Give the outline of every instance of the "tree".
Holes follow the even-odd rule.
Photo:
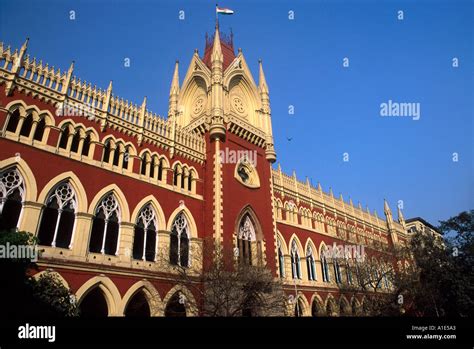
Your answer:
[[[2,271],[2,276],[5,281],[0,289],[1,316],[7,319],[16,318],[53,318],[77,315],[77,308],[70,290],[63,285],[55,274],[47,271],[38,278],[32,276],[38,268],[35,262],[23,255],[13,255],[1,256],[9,258],[0,258],[0,267]],[[0,231],[0,247],[3,253],[10,251],[19,251],[29,249],[37,251],[36,238],[33,234],[25,232],[7,231]]]
[[[187,306],[199,310],[201,316],[220,316],[229,317],[252,316],[285,316],[288,308],[288,300],[283,290],[282,283],[272,275],[271,271],[263,266],[255,266],[237,262],[237,258],[226,258],[220,249],[215,247],[204,253],[200,250],[195,250],[190,253],[192,259],[189,266],[172,265],[162,258],[162,265],[167,265],[170,274],[175,274],[174,281],[192,291],[196,296],[195,304],[190,298],[184,300]],[[206,268],[202,273],[198,268],[203,265],[203,260]],[[215,246],[212,242],[205,246]]]

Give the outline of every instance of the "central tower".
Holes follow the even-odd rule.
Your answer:
[[[252,251],[247,260],[253,263],[263,263],[270,258],[274,258],[274,239],[276,226],[272,213],[273,201],[271,179],[271,165],[276,159],[273,141],[269,89],[265,78],[261,60],[258,64],[259,85],[256,84],[241,49],[235,54],[233,42],[233,34],[227,35],[221,34],[217,23],[212,37],[206,36],[204,55],[200,57],[196,49],[180,88],[177,62],[171,86],[169,102],[169,119],[175,128],[181,128],[198,133],[206,139],[207,149],[204,184],[206,234],[227,253],[234,253],[239,247],[238,237],[244,219],[246,229],[251,229],[256,234],[243,234],[252,237],[247,251]]]

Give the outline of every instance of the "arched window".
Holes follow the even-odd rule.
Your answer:
[[[24,200],[24,184],[22,176],[16,168],[10,168],[0,174],[0,231],[13,229],[17,228],[19,219],[22,209],[22,203]]]
[[[75,132],[75,133],[72,140],[70,151],[77,154],[80,141],[80,131],[78,128]]]
[[[297,246],[296,240],[293,240],[291,248],[291,258],[292,274],[292,278],[295,279],[301,279],[300,258],[298,251]]]
[[[141,175],[146,175],[147,156],[146,153],[142,155],[141,162],[141,172],[140,170]]]
[[[123,157],[122,168],[124,169],[128,169],[129,160],[130,154],[129,146],[126,146],[124,152]]]
[[[163,159],[161,159],[159,160],[158,175],[158,180],[160,180],[161,182],[163,175]]]
[[[252,241],[256,241],[256,236],[254,224],[250,218],[249,214],[245,214],[241,221],[239,225],[239,231],[237,237],[237,245],[239,252],[238,256],[240,262],[245,264],[252,265]]]
[[[175,265],[179,265],[183,267],[189,267],[189,228],[187,220],[183,212],[182,212],[177,215],[174,221],[171,229],[170,242],[170,263]]]
[[[83,142],[83,145],[81,155],[87,157],[89,156],[89,152],[91,143],[91,137],[88,133]]]
[[[181,180],[180,187],[183,189],[185,189],[185,173],[186,175],[188,171],[183,168],[181,172]]]
[[[178,174],[179,168],[177,163],[174,168],[174,172],[173,185],[176,186],[178,185],[178,180],[179,172]]]
[[[154,178],[155,172],[155,157],[154,155],[151,159],[150,168],[150,172],[149,176],[150,178]]]
[[[103,153],[103,162],[105,163],[109,163],[110,159],[111,145],[109,140],[107,140],[104,146]]]
[[[149,261],[155,261],[156,255],[157,232],[158,226],[155,211],[149,203],[141,211],[138,217],[134,232],[133,254],[133,258]]]
[[[280,239],[277,239],[278,257],[279,263],[279,267],[280,277],[283,278],[285,277],[285,269],[284,256],[282,250],[281,243]]]
[[[311,246],[308,246],[306,253],[306,259],[308,275],[308,280],[314,281],[315,279],[316,281],[316,274],[314,258],[313,253]]]
[[[43,138],[44,133],[46,124],[44,116],[39,122],[37,125],[34,135],[34,140],[40,141],[41,142]]]
[[[18,109],[11,113],[7,126],[6,131],[16,133],[18,125],[20,118],[19,110]]]
[[[112,255],[117,254],[118,250],[118,244],[120,208],[114,194],[110,193],[104,197],[97,207],[93,220],[92,228],[89,247],[90,252]]]
[[[30,113],[25,119],[22,126],[20,133],[21,136],[29,137],[29,135],[30,135],[33,123],[33,117]]]
[[[327,260],[325,255],[325,251],[322,251],[321,256],[322,278],[323,277],[323,282],[330,282],[330,278],[328,265]]]
[[[342,278],[340,270],[340,267],[337,258],[334,258],[333,261],[334,270],[335,274],[335,279],[336,283],[340,283],[342,282]]]
[[[59,143],[59,148],[66,149],[67,147],[69,136],[69,127],[65,126],[61,132],[61,135]]]
[[[75,192],[69,182],[59,184],[49,196],[43,209],[38,236],[39,244],[55,247],[67,248],[70,246],[75,218],[75,212],[77,205]]]
[[[118,144],[116,144],[114,153],[113,162],[113,166],[117,166],[119,165],[120,153],[122,150],[122,146],[119,142]]]
[[[346,259],[345,262],[346,271],[346,275],[348,284],[353,284],[352,273],[351,266],[349,261],[347,257]]]
[[[188,182],[188,188],[186,188],[190,191],[192,191],[192,186],[193,176],[193,172],[191,171],[189,171]]]

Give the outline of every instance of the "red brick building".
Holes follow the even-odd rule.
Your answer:
[[[179,295],[195,299],[195,293],[175,283],[170,265],[182,265],[198,274],[203,270],[203,261],[195,254],[208,239],[223,247],[224,252],[250,264],[268,266],[276,277],[282,278],[289,294],[298,293],[297,306],[299,315],[348,315],[358,313],[363,309],[363,295],[341,295],[339,284],[351,281],[346,266],[324,258],[322,253],[328,246],[339,245],[363,246],[370,250],[405,242],[409,236],[400,209],[395,222],[387,203],[384,208],[385,219],[323,191],[320,185],[316,188],[271,166],[277,158],[273,142],[269,91],[260,61],[258,83],[254,81],[242,51],[235,52],[232,37],[223,37],[216,28],[214,36],[206,39],[205,52],[201,57],[196,50],[180,85],[177,61],[170,89],[168,114],[165,118],[148,110],[146,97],[139,106],[113,94],[112,81],[107,89],[100,89],[73,76],[73,63],[67,71],[57,70],[27,55],[27,41],[19,51],[0,45],[0,200],[0,228],[14,228],[36,234],[44,251],[38,263],[42,269],[54,269],[75,294],[83,312],[119,316],[130,313],[133,304],[140,304],[139,314],[164,315],[172,311],[196,315],[200,309],[180,308]]]

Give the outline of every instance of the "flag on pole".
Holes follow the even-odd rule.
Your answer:
[[[230,9],[226,8],[221,8],[217,6],[216,7],[216,15],[218,14],[229,15],[235,14],[234,13],[234,11]]]

